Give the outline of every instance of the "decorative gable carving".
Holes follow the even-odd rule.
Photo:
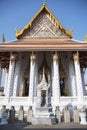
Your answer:
[[[57,37],[57,35],[48,27],[46,26],[48,25],[43,25],[42,27],[35,32],[33,36],[36,37]]]
[[[61,39],[62,38],[68,38],[68,37],[64,32],[64,31],[59,28],[56,27],[50,20],[47,16],[47,14],[42,14],[37,18],[39,19],[36,19],[35,23],[32,25],[31,29],[26,31],[25,34],[20,38],[27,39],[28,39],[32,37],[34,38],[38,38],[36,37],[40,38],[43,37],[41,38],[46,37],[44,38],[48,37],[46,38],[52,37]]]
[[[50,11],[47,7],[46,5],[43,5],[34,18],[33,18],[31,22],[30,22],[19,32],[17,28],[16,31],[16,37],[19,39],[23,39],[38,38],[42,38],[40,37],[45,38],[49,38],[53,37],[51,38],[65,39],[72,38],[72,32],[67,31],[60,23]]]

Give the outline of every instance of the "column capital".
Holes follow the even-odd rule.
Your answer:
[[[5,68],[5,73],[8,73],[9,69]]]
[[[77,52],[73,53],[74,62],[79,62],[79,54],[80,53]]]
[[[33,61],[33,63],[36,59],[36,54],[32,53],[30,56],[31,61]]]
[[[10,55],[10,59],[11,61],[15,61],[17,56],[17,54],[15,53],[11,53]]]
[[[53,61],[58,61],[59,57],[56,51],[54,55],[53,53]]]

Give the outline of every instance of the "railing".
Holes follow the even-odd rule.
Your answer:
[[[28,102],[29,98],[30,97],[11,97],[10,100],[10,102],[14,102],[18,103],[22,102],[26,103],[24,102]]]
[[[60,102],[65,102],[69,103],[69,102],[73,103],[71,102],[76,102],[77,101],[77,97],[60,97]]]
[[[4,102],[5,100],[5,96],[0,96],[0,103]]]

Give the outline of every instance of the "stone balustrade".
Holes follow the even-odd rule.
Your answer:
[[[28,102],[29,98],[30,97],[11,97],[10,100],[10,102],[15,102],[19,103],[24,102]]]

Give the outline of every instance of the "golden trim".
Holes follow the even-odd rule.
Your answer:
[[[84,37],[84,43],[87,43],[87,34],[85,34]]]
[[[73,34],[72,36],[72,31],[69,32],[66,28],[65,30],[65,28],[53,14],[46,5],[47,4],[43,4],[41,8],[40,9],[29,23],[19,32],[17,28],[16,31],[16,38],[19,38],[22,34],[23,36],[24,31],[31,27],[33,22],[43,9],[47,9],[46,10],[49,14],[49,18],[51,19],[55,26],[60,28],[63,29],[66,34],[71,38],[72,38]]]

